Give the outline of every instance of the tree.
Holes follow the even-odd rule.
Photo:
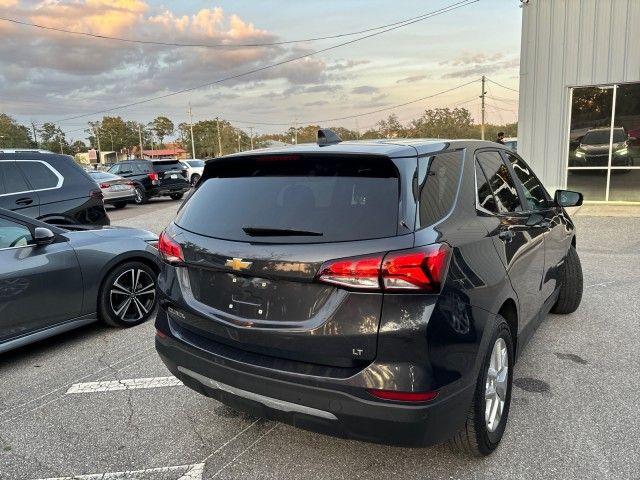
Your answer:
[[[476,136],[472,118],[469,111],[465,108],[437,108],[425,110],[421,117],[412,121],[409,126],[410,136],[418,138],[468,138]]]
[[[36,146],[32,139],[30,129],[17,123],[13,118],[3,113],[0,116],[0,147],[11,148],[32,148]]]
[[[377,123],[377,129],[383,138],[401,138],[407,136],[405,128],[401,124],[395,114],[391,114],[386,120],[382,120]]]
[[[158,116],[149,124],[149,128],[153,131],[158,138],[162,147],[164,138],[173,134],[174,132],[174,125],[172,121],[168,118],[163,116]]]
[[[69,145],[65,137],[65,133],[60,129],[60,127],[50,122],[45,122],[38,130],[40,139],[39,144],[41,148],[55,152],[66,153],[70,153]]]

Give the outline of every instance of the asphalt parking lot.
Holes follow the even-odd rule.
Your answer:
[[[240,414],[213,400],[201,396],[174,382],[153,349],[153,322],[126,331],[94,325],[0,356],[0,479],[103,478],[169,479],[338,478],[442,478],[446,479],[499,478],[623,479],[640,478],[640,414],[638,391],[640,372],[640,217],[592,215],[588,208],[576,216],[578,245],[585,276],[585,291],[582,305],[576,313],[568,316],[551,315],[541,326],[516,366],[512,408],[506,434],[500,447],[491,457],[479,460],[462,457],[443,446],[421,449],[402,449],[328,437]],[[161,199],[142,206],[109,211],[113,225],[136,226],[159,232],[171,219],[180,203]]]

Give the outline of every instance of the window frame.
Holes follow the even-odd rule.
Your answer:
[[[12,162],[17,163],[24,163],[31,162],[40,163],[44,165],[57,177],[58,181],[56,186],[52,187],[37,189],[32,189],[23,191],[0,194],[0,198],[1,197],[12,195],[17,195],[35,192],[54,190],[61,188],[64,182],[64,177],[53,167],[48,163],[41,160],[30,159],[28,160],[10,160],[6,163]],[[20,168],[18,168],[18,172],[23,178],[28,186],[32,186],[29,181]]]
[[[502,149],[489,147],[485,148],[476,149],[473,156],[474,179],[475,191],[475,206],[476,210],[488,215],[499,217],[512,216],[516,215],[521,216],[524,214],[529,215],[530,211],[524,209],[523,196],[520,185],[514,179],[514,172],[510,164],[506,159],[502,152]],[[479,164],[477,156],[482,153],[489,153],[494,152],[498,154],[502,162],[507,168],[515,187],[520,204],[521,210],[512,212],[493,212],[481,206],[480,203],[478,193],[478,167],[480,167],[483,176],[488,182],[489,180]],[[497,205],[498,203],[490,183],[489,185]]]

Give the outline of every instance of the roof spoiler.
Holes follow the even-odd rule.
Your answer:
[[[342,139],[333,131],[330,129],[319,129],[317,133],[317,146],[323,146],[341,143]]]

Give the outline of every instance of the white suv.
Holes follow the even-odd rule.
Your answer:
[[[187,177],[192,185],[195,185],[201,177],[204,169],[205,164],[203,160],[197,159],[188,159],[186,160],[181,160],[180,162],[184,167],[187,171]]]

